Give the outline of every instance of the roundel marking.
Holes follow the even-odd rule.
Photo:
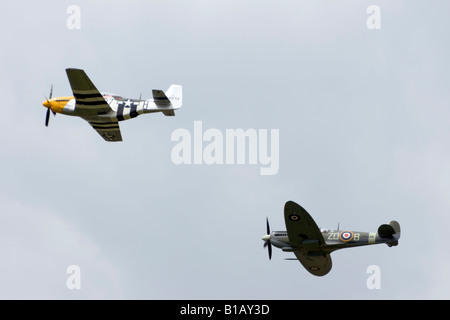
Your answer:
[[[348,231],[344,231],[340,233],[340,239],[345,242],[349,241],[353,239],[353,232]]]
[[[298,221],[300,220],[300,216],[295,213],[294,213],[290,215],[289,214],[289,219],[292,221]]]
[[[316,266],[311,266],[309,269],[313,271],[317,271],[321,269],[320,268]]]

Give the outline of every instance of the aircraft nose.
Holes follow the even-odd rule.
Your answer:
[[[49,100],[47,100],[43,102],[43,106],[47,108],[50,108],[51,105]]]
[[[270,240],[270,235],[266,235],[262,237],[262,241],[263,240],[265,241]]]

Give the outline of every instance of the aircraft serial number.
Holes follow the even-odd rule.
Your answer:
[[[338,233],[333,232],[328,234],[327,240],[342,240],[341,236],[342,232],[336,232]],[[353,238],[347,240],[359,241],[360,239],[360,233],[353,233]]]

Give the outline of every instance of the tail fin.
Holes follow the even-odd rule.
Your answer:
[[[386,243],[389,246],[396,246],[398,245],[398,241],[400,237],[401,232],[399,223],[396,221],[392,221],[388,224],[385,224],[381,225],[378,229],[378,234],[380,237],[387,238],[391,238],[394,240]]]
[[[173,106],[177,109],[181,107],[182,105],[182,86],[180,85],[171,85],[165,94],[168,98]]]
[[[400,238],[401,231],[400,228],[400,224],[396,221],[392,221],[388,224],[392,226],[395,232],[394,237]]]
[[[152,90],[153,98],[154,102],[159,106],[157,107],[167,108],[168,110],[161,111],[167,116],[175,116],[174,110],[180,108],[182,104],[182,86],[176,85],[171,85],[165,94],[162,90]]]

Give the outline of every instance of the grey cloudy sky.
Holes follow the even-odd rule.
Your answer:
[[[450,181],[449,38],[448,1],[199,1],[28,1],[2,1],[0,7],[2,122],[0,129],[0,257],[0,299],[448,299],[450,287],[448,233],[450,226]],[[99,90],[133,98],[150,98],[152,89],[166,90],[172,83],[183,85],[183,105],[174,118],[155,113],[120,123],[124,142],[107,144],[84,120],[60,115],[51,118],[48,129],[44,125],[46,109],[41,105],[53,82],[53,96],[72,95],[65,71],[67,67],[83,68]],[[267,216],[273,230],[284,230],[283,206],[288,199],[300,203],[313,217],[319,226],[364,231],[376,231],[379,225],[394,219],[401,223],[402,235],[398,248],[381,245],[343,250],[332,253],[333,269],[322,279],[310,275],[298,262],[283,260],[294,255],[274,249],[271,262],[262,246]],[[184,128],[193,133],[194,121],[201,121],[204,129],[279,129],[279,172],[275,175],[260,175],[260,165],[175,165],[171,158],[173,130]],[[81,290],[68,290],[66,268],[75,264],[81,269]],[[379,265],[381,272],[381,289],[369,290],[366,284],[369,265]],[[381,30],[369,30],[366,25],[369,5],[380,7]],[[80,9],[80,29],[68,29],[68,6],[75,5]]]

